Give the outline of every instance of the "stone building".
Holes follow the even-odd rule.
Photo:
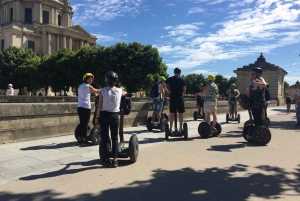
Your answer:
[[[286,93],[288,93],[293,100],[296,100],[297,96],[297,93],[300,92],[300,82],[298,81],[293,85],[292,85],[287,88],[286,89]]]
[[[261,54],[254,63],[241,67],[243,68],[238,68],[233,72],[237,74],[237,88],[241,91],[239,92],[244,93],[249,86],[250,84],[250,75],[252,68],[256,67],[260,67],[263,71],[262,77],[264,78],[266,82],[270,85],[269,89],[271,98],[273,100],[278,100],[278,104],[282,104],[284,100],[284,76],[288,74],[285,70],[280,67],[273,64],[267,62],[262,53]]]
[[[92,46],[96,44],[97,38],[86,31],[79,25],[72,26],[72,17],[73,13],[72,8],[68,0],[0,0],[0,51],[3,51],[6,47],[11,46],[21,47],[25,49],[32,49],[36,54],[41,56],[46,54],[50,54],[62,48],[67,48],[70,50],[76,51],[85,46]]]

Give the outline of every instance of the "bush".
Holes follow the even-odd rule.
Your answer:
[[[19,94],[17,95],[21,95],[30,96],[30,94],[24,86],[23,88],[22,88],[19,90]]]

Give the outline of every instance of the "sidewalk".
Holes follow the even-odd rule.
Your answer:
[[[75,146],[75,140],[73,134],[66,136],[2,145],[0,147],[0,200],[5,200],[23,198],[27,200],[34,200],[44,195],[48,198],[43,200],[162,200],[191,200],[205,199],[210,200],[250,200],[278,199],[291,200],[299,200],[300,188],[299,156],[300,150],[300,130],[294,127],[295,122],[294,111],[287,116],[283,107],[277,107],[268,109],[268,115],[271,120],[272,139],[269,145],[260,147],[246,142],[241,136],[243,124],[249,117],[247,112],[240,112],[242,119],[240,125],[236,122],[225,124],[225,114],[218,115],[218,120],[221,124],[223,131],[219,137],[207,139],[201,139],[198,133],[198,126],[200,121],[188,120],[189,141],[185,141],[180,138],[171,138],[167,143],[164,139],[164,132],[147,132],[146,126],[124,128],[125,139],[127,143],[132,133],[138,135],[140,148],[138,161],[134,164],[129,163],[127,159],[120,161],[120,167],[113,169],[102,168],[99,157],[98,146],[80,147]],[[161,197],[157,197],[158,192],[165,193]],[[232,191],[236,193],[238,197],[231,195]],[[135,189],[141,192],[132,191]],[[203,186],[204,182],[208,186]],[[266,185],[270,185],[267,189]]]

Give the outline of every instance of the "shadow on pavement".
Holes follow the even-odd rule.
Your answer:
[[[299,130],[300,132],[299,127],[295,127],[296,122],[294,121],[271,121],[271,123],[269,127],[270,128],[272,128],[284,130],[294,130],[299,132]],[[285,132],[284,134],[286,134]]]
[[[75,142],[71,142],[59,143],[58,144],[56,143],[48,144],[44,145],[31,146],[29,147],[19,149],[25,151],[32,150],[40,150],[45,149],[43,150],[50,149],[59,149],[69,147],[75,147],[76,142],[74,141]]]
[[[148,180],[140,180],[129,183],[125,186],[101,191],[97,194],[89,194],[87,193],[72,197],[66,198],[59,198],[63,194],[52,190],[47,190],[34,193],[24,193],[16,194],[9,192],[0,192],[0,200],[6,200],[23,201],[32,200],[62,201],[85,200],[93,201],[104,200],[109,200],[113,201],[118,200],[126,201],[137,200],[150,201],[154,200],[158,201],[173,200],[190,200],[229,201],[237,200],[244,201],[256,198],[274,200],[281,200],[288,197],[294,200],[299,200],[300,186],[300,168],[297,167],[291,172],[281,168],[265,165],[253,167],[241,164],[237,164],[230,167],[224,168],[213,167],[198,171],[190,168],[186,168],[175,170],[165,170],[161,169],[153,170],[152,179]],[[255,171],[249,172],[252,168]]]

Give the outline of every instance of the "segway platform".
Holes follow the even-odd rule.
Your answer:
[[[101,131],[99,126],[94,126],[92,130],[89,125],[88,128],[87,135],[86,137],[87,141],[92,141],[90,142],[94,145],[99,145],[101,135]],[[78,125],[75,130],[74,135],[76,140],[78,140],[79,132],[79,125]]]
[[[183,136],[186,141],[188,138],[188,127],[186,122],[183,123],[183,130],[181,131],[178,130],[177,125],[177,113],[175,113],[174,124],[175,129],[171,134],[170,130],[169,125],[167,122],[165,125],[165,139],[168,140],[170,136],[171,137],[181,137]]]
[[[164,99],[163,106],[161,114],[161,118],[159,124],[154,124],[150,121],[152,121],[152,117],[150,117],[147,119],[147,123],[146,126],[148,131],[152,131],[154,129],[158,129],[162,132],[166,131],[165,130],[165,124],[168,123],[169,119],[168,115],[165,113],[163,113],[164,106],[168,103],[167,102],[168,98],[167,97]],[[155,122],[157,122],[157,117],[155,117]]]
[[[205,122],[201,122],[198,127],[198,131],[199,135],[203,138],[208,138],[212,136],[214,137],[219,135],[222,131],[222,129],[221,125],[217,122],[215,127],[216,129],[217,130],[213,132],[212,127],[213,121],[209,122],[211,123]]]
[[[238,121],[236,122],[240,123],[240,117],[241,119],[240,114],[237,114],[237,118],[232,118],[234,119],[230,118],[230,114],[228,112],[226,115],[226,123],[228,123],[230,121]]]
[[[198,111],[194,111],[193,116],[193,117],[196,122],[197,119],[201,119],[205,120],[205,112],[202,116]]]

